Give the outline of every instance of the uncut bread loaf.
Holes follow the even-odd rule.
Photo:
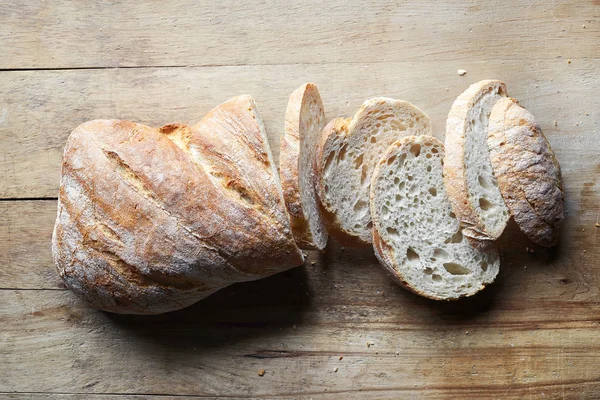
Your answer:
[[[535,243],[544,246],[554,246],[558,240],[559,226],[564,218],[563,193],[560,166],[547,140],[532,114],[519,104],[515,99],[504,97],[498,100],[492,110],[489,122],[488,141],[492,167],[502,196],[515,221],[522,231]]]
[[[293,239],[277,173],[260,116],[251,96],[238,96],[214,109],[194,127],[175,124],[156,129],[128,121],[98,120],[83,123],[72,132],[64,150],[57,216],[52,243],[54,261],[63,280],[71,290],[100,309],[116,313],[157,314],[186,307],[232,283],[258,279],[302,264],[302,256]]]
[[[492,247],[482,250],[472,247],[462,233],[460,224],[452,210],[445,188],[442,171],[444,152],[443,144],[431,136],[409,136],[395,142],[387,149],[376,166],[371,180],[370,202],[373,225],[373,244],[377,258],[390,275],[405,288],[418,294],[436,300],[453,300],[474,294],[493,282],[499,270],[499,259],[497,251]]]
[[[316,168],[317,191],[326,222],[331,236],[341,244],[349,246],[369,246],[372,242],[371,215],[369,208],[369,191],[373,168],[385,150],[394,142],[403,136],[431,134],[430,118],[418,108],[407,102],[388,98],[374,98],[366,101],[351,120],[336,119],[323,130],[315,162]]]
[[[485,80],[472,85],[455,100],[447,118],[445,143],[446,155],[444,161],[444,176],[448,194],[454,210],[463,227],[463,234],[468,237],[473,245],[484,247],[499,237],[505,228],[509,218],[509,213],[501,194],[490,161],[490,157],[487,143],[489,118],[494,104],[502,97],[507,95],[505,84],[497,80]]]
[[[321,132],[325,124],[325,115],[322,101],[316,85],[307,83],[294,91],[290,96],[285,115],[285,129],[280,141],[280,174],[284,197],[287,209],[290,216],[293,235],[299,247],[303,249],[315,249],[322,250],[326,247],[328,237],[327,230],[320,211],[314,185],[314,172],[315,153]]]

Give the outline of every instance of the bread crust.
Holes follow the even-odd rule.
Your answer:
[[[280,141],[280,157],[279,162],[281,183],[286,207],[290,216],[293,235],[296,242],[300,248],[312,250],[323,250],[327,242],[325,226],[321,227],[325,232],[325,239],[313,237],[310,223],[318,223],[319,221],[310,222],[302,204],[300,180],[300,164],[302,156],[314,159],[314,153],[306,152],[302,154],[301,147],[302,141],[314,139],[305,136],[312,134],[305,120],[311,100],[316,103],[320,120],[316,123],[323,123],[325,119],[322,102],[316,85],[307,83],[295,90],[290,96],[285,114],[284,132]],[[308,163],[313,164],[312,159]]]
[[[127,121],[97,120],[84,123],[71,132],[64,151],[57,217],[53,235],[53,257],[59,273],[69,288],[98,308],[115,313],[156,314],[186,307],[232,283],[261,278],[301,264],[302,255],[294,243],[278,185],[277,174],[253,100],[248,96],[239,96],[217,107],[194,127],[174,123],[158,129]]]
[[[503,232],[487,232],[484,222],[472,204],[467,178],[467,169],[465,162],[466,127],[469,111],[477,102],[484,93],[491,90],[496,90],[502,96],[506,96],[507,91],[504,83],[498,80],[484,80],[472,85],[456,99],[451,108],[446,122],[445,153],[443,172],[446,189],[454,211],[463,227],[463,233],[470,241],[473,246],[480,248],[485,248]]]
[[[547,247],[555,245],[558,240],[559,226],[564,218],[563,191],[560,166],[548,141],[532,114],[519,104],[517,100],[507,97],[499,100],[493,108],[489,123],[488,140],[492,165],[502,195],[515,221],[522,231],[535,243]]]

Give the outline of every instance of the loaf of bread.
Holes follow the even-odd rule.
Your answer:
[[[420,295],[437,300],[452,300],[475,294],[493,281],[499,270],[499,259],[497,251],[492,248],[481,250],[472,247],[462,233],[460,224],[453,212],[446,191],[442,174],[444,147],[442,143],[430,136],[409,136],[397,141],[387,149],[376,166],[371,183],[370,201],[373,226],[374,247],[376,255],[389,274],[404,287]]]
[[[285,115],[285,127],[280,144],[280,175],[286,206],[291,218],[292,231],[297,244],[301,249],[314,249],[323,250],[327,243],[328,233],[319,208],[315,191],[314,178],[315,171],[313,167],[318,140],[325,123],[324,107],[316,85],[307,83],[294,91],[290,96]]]
[[[175,310],[188,306],[224,287],[236,282],[255,280],[303,264],[302,254],[294,242],[277,172],[268,144],[263,123],[251,96],[238,96],[215,108],[195,126],[173,124],[156,129],[128,121],[98,120],[83,123],[72,132],[64,150],[57,220],[53,234],[53,256],[61,277],[71,290],[100,309],[117,313],[154,314]]]

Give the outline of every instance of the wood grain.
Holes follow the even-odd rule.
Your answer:
[[[176,0],[158,3],[148,0],[127,3],[72,0],[54,2],[18,1],[0,3],[0,284],[0,399],[323,399],[600,399],[600,227],[600,79],[600,3],[596,1],[429,1],[315,2],[311,1],[219,2]],[[470,83],[487,78],[503,79],[514,96],[534,114],[557,154],[563,170],[567,214],[558,248],[547,250],[533,245],[512,224],[500,240],[502,264],[497,282],[476,297],[453,303],[432,302],[404,291],[385,275],[371,251],[352,251],[330,244],[325,254],[310,252],[305,266],[260,281],[234,285],[185,310],[156,317],[116,316],[91,309],[63,286],[51,261],[50,240],[55,217],[62,148],[72,128],[93,118],[124,118],[156,126],[175,121],[196,122],[211,108],[233,96],[248,92],[256,98],[276,157],[288,95],[309,80],[319,85],[328,118],[352,115],[366,97],[389,96],[411,101],[431,116],[436,137],[441,138],[450,104]],[[457,69],[469,71],[458,77]]]
[[[157,3],[151,0],[124,3],[75,0],[55,2],[21,0],[0,4],[0,42],[3,46],[0,67],[6,69],[208,65],[321,64],[343,62],[363,64],[384,61],[453,61],[454,69],[463,68],[464,62],[489,60],[490,56],[536,64],[557,59],[599,58],[600,37],[598,4],[589,0],[575,2],[550,0],[535,1],[520,5],[514,1],[470,1],[452,0],[432,2],[427,0],[405,1],[350,2],[337,0],[327,2],[278,0],[265,2],[244,1],[222,2],[180,0]]]
[[[296,88],[309,80],[319,84],[328,118],[352,115],[366,98],[377,96],[390,96],[410,101],[424,110],[432,119],[434,132],[441,138],[447,114],[454,99],[472,82],[492,77],[504,80],[508,86],[509,93],[523,103],[536,117],[553,146],[564,169],[585,168],[593,174],[600,148],[600,143],[588,141],[589,134],[600,132],[600,98],[589,94],[600,92],[600,80],[596,79],[596,71],[600,69],[600,60],[582,60],[568,64],[563,60],[556,59],[527,69],[520,61],[498,60],[468,64],[469,74],[460,78],[452,61],[382,63],[368,66],[353,64],[187,68],[169,68],[6,72],[0,74],[0,198],[57,197],[62,150],[69,133],[83,121],[99,118],[121,118],[156,126],[176,121],[193,123],[218,104],[236,95],[248,92],[255,97],[265,123],[274,155],[278,159],[279,137],[283,130],[283,118],[288,95]]]

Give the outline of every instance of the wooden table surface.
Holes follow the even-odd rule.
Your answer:
[[[59,1],[24,1],[0,2],[0,399],[124,399],[129,398],[326,399],[493,398],[600,399],[600,1],[528,1],[341,1],[159,1],[111,2],[75,0]],[[559,246],[551,251],[534,246],[512,225],[501,239],[502,267],[496,283],[474,298],[452,303],[428,301],[405,291],[388,279],[370,251],[350,251],[331,244],[325,254],[309,253],[306,265],[261,281],[234,285],[187,309],[156,317],[117,316],[91,309],[63,287],[51,260],[50,241],[55,215],[62,149],[71,129],[89,118],[122,118],[157,126],[174,121],[197,122],[209,109],[235,95],[249,93],[256,97],[276,158],[287,98],[293,89],[308,81],[318,83],[329,118],[352,115],[366,97],[386,96],[409,100],[431,116],[437,137],[443,138],[445,119],[453,100],[470,84],[487,77],[505,80],[510,93],[536,115],[562,166],[567,214]]]

